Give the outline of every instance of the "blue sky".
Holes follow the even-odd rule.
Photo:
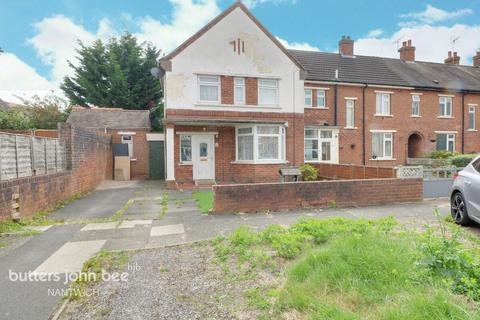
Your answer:
[[[69,71],[66,61],[73,58],[76,38],[88,43],[96,38],[106,39],[127,29],[138,35],[140,39],[149,41],[168,52],[224,9],[232,4],[232,0],[145,0],[141,1],[123,0],[66,0],[60,1],[48,0],[0,0],[0,45],[7,53],[0,56],[0,98],[9,98],[14,93],[43,91],[57,88],[61,80]],[[462,57],[462,63],[471,64],[471,57],[480,46],[480,0],[434,1],[366,1],[302,0],[245,0],[244,2],[264,25],[287,46],[310,50],[335,51],[340,35],[347,34],[357,40],[355,49],[358,54],[397,57],[395,40],[412,39],[417,48],[417,59],[441,62],[451,47],[451,39],[460,36],[455,48]]]

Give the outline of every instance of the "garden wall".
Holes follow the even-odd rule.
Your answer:
[[[60,202],[77,194],[91,190],[105,179],[111,179],[113,162],[111,150],[111,135],[83,128],[73,127],[69,124],[59,124],[59,138],[65,142],[66,154],[66,171],[8,180],[0,182],[0,220],[10,218],[16,211],[22,218],[37,212],[51,208]]]
[[[336,164],[321,164],[310,164],[319,170],[319,176],[324,178],[331,179],[364,179],[387,178],[396,178],[396,172],[395,168],[383,167],[364,166],[358,165]]]
[[[234,185],[219,185],[213,186],[214,198],[214,205],[213,212],[218,213],[249,212],[274,211],[316,207],[327,207],[331,206],[344,207],[362,206],[423,201],[423,179],[390,179],[335,180],[327,181],[280,183],[246,184]]]

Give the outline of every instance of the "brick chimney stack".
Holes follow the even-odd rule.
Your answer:
[[[473,56],[473,63],[474,67],[480,67],[480,49],[479,49],[476,54],[477,55]]]
[[[458,56],[457,52],[453,52],[453,56],[451,51],[449,51],[448,54],[448,56],[444,61],[445,64],[452,64],[459,65],[460,63],[460,56]]]
[[[342,55],[349,56],[353,56],[354,54],[354,41],[349,37],[351,36],[346,36],[344,35],[339,42],[339,53]]]
[[[410,40],[403,42],[402,46],[398,51],[400,54],[400,59],[404,61],[408,61],[412,62],[415,61],[415,51],[417,49],[413,46],[412,45],[412,41]]]

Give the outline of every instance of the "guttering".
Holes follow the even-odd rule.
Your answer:
[[[462,155],[465,151],[464,145],[465,139],[465,97],[466,93],[464,92],[462,92],[462,133],[461,137],[462,145],[461,149],[462,151]]]
[[[338,86],[336,83],[334,86],[334,126],[337,126],[338,124],[338,100]]]
[[[368,86],[368,84],[364,84],[364,86],[362,90],[362,157],[364,167],[366,164],[366,126],[365,128],[366,122],[366,118],[365,120],[366,112],[366,103],[365,99],[366,95],[366,90]]]

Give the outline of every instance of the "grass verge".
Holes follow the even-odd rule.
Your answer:
[[[257,287],[248,289],[245,294],[250,306],[260,312],[260,318],[269,319],[467,319],[480,319],[478,308],[480,299],[480,260],[479,249],[457,231],[442,224],[440,230],[433,228],[421,233],[413,233],[401,227],[391,218],[372,221],[335,218],[331,219],[303,219],[289,228],[272,225],[259,232],[246,227],[240,227],[229,236],[217,238],[212,242],[218,259],[224,266],[224,271],[232,281],[241,281],[247,277],[259,277]]]
[[[197,206],[201,212],[201,213],[206,214],[208,214],[213,208],[213,192],[211,191],[196,191],[192,193],[195,200],[196,200]]]

